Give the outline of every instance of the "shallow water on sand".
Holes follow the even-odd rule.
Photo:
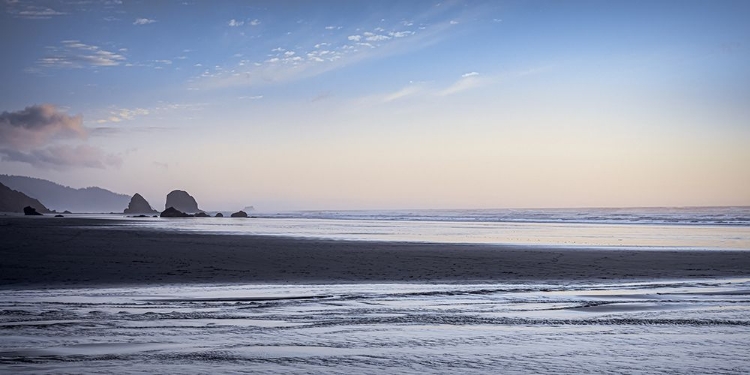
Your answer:
[[[639,224],[504,222],[432,221],[295,218],[254,218],[248,219],[214,218],[169,219],[157,218],[132,218],[125,220],[121,217],[110,217],[113,227],[216,234],[276,236],[362,241],[379,241],[482,244],[533,245],[576,248],[667,249],[724,250],[750,250],[750,226]]]
[[[746,373],[750,368],[750,279],[643,283],[446,285],[402,284],[308,285],[197,285],[153,287],[30,290],[0,291],[0,372],[17,373],[227,373],[560,373]]]

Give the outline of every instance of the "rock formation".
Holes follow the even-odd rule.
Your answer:
[[[127,208],[124,211],[125,214],[135,214],[152,213],[156,213],[157,211],[153,209],[150,205],[139,193],[134,194],[129,203]]]
[[[234,218],[235,217],[247,218],[248,216],[246,212],[242,211],[237,211],[239,212],[232,213],[231,216],[232,217]]]
[[[0,212],[12,212],[19,213],[24,212],[24,207],[30,206],[39,212],[48,213],[49,209],[36,199],[32,198],[21,192],[11,189],[0,183]]]
[[[25,215],[42,215],[42,214],[36,211],[36,209],[30,206],[27,206],[23,208],[23,211]]]
[[[178,190],[174,190],[167,195],[165,207],[166,208],[172,207],[180,211],[191,213],[195,213],[201,211],[198,207],[196,200],[190,195],[186,191]]]
[[[194,215],[196,217],[210,217],[209,215],[204,212],[199,212]]]
[[[224,215],[220,212],[216,214],[215,217],[224,217]]]
[[[160,217],[192,217],[189,214],[182,212],[178,210],[173,207],[168,207],[165,211],[161,212]]]

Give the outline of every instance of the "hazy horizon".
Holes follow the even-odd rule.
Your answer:
[[[169,190],[189,191],[203,209],[232,211],[251,205],[262,211],[299,210],[750,206],[750,26],[745,19],[750,3],[743,1],[570,2],[418,1],[411,2],[281,1],[225,2],[17,1],[0,4],[1,48],[9,53],[0,61],[0,77],[6,88],[0,95],[0,173],[40,178],[76,188],[94,186],[129,195],[140,193],[159,211]]]

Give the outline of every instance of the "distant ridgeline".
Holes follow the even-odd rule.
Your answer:
[[[22,176],[0,175],[0,182],[10,188],[37,199],[45,206],[51,210],[62,211],[102,213],[117,212],[122,212],[124,207],[128,207],[131,197],[123,194],[118,194],[102,188],[92,187],[77,189],[61,185],[47,180]]]

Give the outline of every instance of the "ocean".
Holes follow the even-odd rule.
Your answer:
[[[275,213],[256,213],[249,219],[213,218],[196,218],[189,220],[181,220],[154,218],[138,218],[133,221],[122,221],[122,216],[114,216],[113,226],[148,228],[155,230],[298,237],[346,240],[529,245],[564,247],[651,249],[750,250],[750,207],[698,207],[694,208],[621,208],[497,210],[401,210],[379,211],[302,211]]]
[[[187,284],[131,287],[0,289],[0,373],[165,373],[368,374],[607,373],[680,374],[711,373],[744,374],[750,371],[750,278],[716,278],[660,281],[523,282],[500,284],[359,283],[355,284]],[[347,240],[504,244],[569,248],[602,248],[605,252],[631,248],[674,251],[685,249],[750,250],[750,207],[706,208],[535,210],[313,211],[261,214],[249,219],[217,218],[174,219],[107,217],[112,228],[323,238]]]

